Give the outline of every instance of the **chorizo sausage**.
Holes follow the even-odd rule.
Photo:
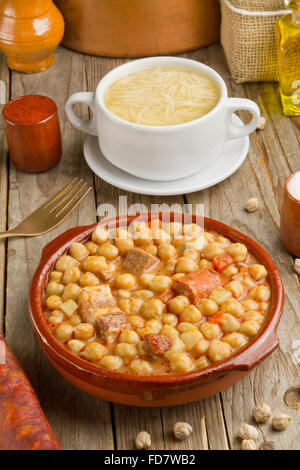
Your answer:
[[[232,257],[227,253],[221,253],[223,254],[216,255],[213,259],[213,263],[215,267],[218,271],[220,271],[226,268],[232,264],[234,263],[234,261]]]
[[[175,280],[173,285],[173,289],[177,295],[186,295],[189,299],[194,305],[198,305],[201,299],[207,297],[214,289],[222,284],[221,278],[217,272],[211,269],[202,269],[190,273]]]
[[[140,248],[132,248],[127,254],[124,263],[123,267],[125,272],[128,272],[137,276],[139,276],[148,270],[152,267],[159,262],[159,259],[155,256],[148,253]]]
[[[152,354],[157,355],[159,356],[164,354],[165,352],[169,350],[172,345],[172,339],[165,335],[157,333],[149,333],[144,336],[144,343],[146,351]]]
[[[50,426],[43,412],[36,396],[26,376],[21,367],[10,351],[2,335],[0,333],[0,450],[61,450],[60,444],[56,436]]]

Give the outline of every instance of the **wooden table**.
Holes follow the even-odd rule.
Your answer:
[[[0,230],[13,227],[72,178],[79,175],[90,183],[94,189],[75,212],[59,228],[41,237],[28,239],[12,239],[0,242],[1,261],[0,270],[0,321],[7,340],[13,351],[22,364],[36,391],[42,406],[64,449],[133,449],[136,432],[146,430],[151,434],[154,449],[239,449],[240,443],[236,436],[239,425],[244,420],[250,422],[253,405],[263,400],[274,408],[292,415],[292,423],[284,433],[273,432],[268,424],[260,427],[262,441],[272,441],[277,449],[300,449],[300,369],[293,357],[293,342],[300,340],[300,301],[299,280],[293,270],[293,260],[279,244],[279,211],[282,188],[287,175],[300,168],[300,119],[290,119],[282,115],[276,85],[271,83],[236,85],[230,78],[221,47],[217,45],[184,55],[212,66],[226,81],[231,96],[248,97],[257,102],[267,120],[266,129],[252,135],[249,156],[240,169],[223,183],[201,192],[174,197],[148,197],[121,191],[94,176],[84,161],[82,147],[84,136],[68,123],[64,114],[64,104],[68,96],[77,91],[94,90],[100,78],[111,69],[120,64],[123,60],[99,58],[76,53],[61,47],[57,50],[55,65],[45,72],[32,76],[9,71],[4,57],[0,55],[0,77],[7,85],[7,99],[30,93],[45,94],[55,100],[59,108],[64,148],[64,156],[59,166],[46,173],[33,175],[17,172],[9,161],[4,135],[1,131],[0,178]],[[101,203],[117,203],[119,195],[128,195],[128,204],[142,203],[149,207],[153,203],[204,203],[206,214],[233,226],[257,240],[272,256],[280,270],[285,285],[286,295],[284,314],[279,328],[280,346],[273,354],[241,382],[219,395],[188,405],[164,409],[153,408],[143,409],[111,404],[89,396],[70,385],[57,374],[44,357],[30,324],[27,313],[28,290],[33,273],[37,266],[43,246],[59,234],[73,226],[93,223],[96,219],[96,207]],[[171,430],[177,420],[191,423],[195,431],[187,442],[174,441]],[[256,196],[260,205],[257,212],[250,214],[243,209],[246,199]]]

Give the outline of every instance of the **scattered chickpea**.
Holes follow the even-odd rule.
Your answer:
[[[258,431],[255,427],[244,422],[241,426],[239,430],[238,435],[241,439],[246,440],[257,440],[258,438]]]
[[[254,197],[255,198],[252,198],[248,199],[245,205],[245,209],[249,212],[255,212],[258,208],[259,206],[258,199]]]
[[[192,426],[188,423],[182,422],[178,422],[174,425],[173,430],[174,434],[176,438],[180,440],[184,440],[186,439],[192,434],[193,430]]]
[[[298,258],[295,260],[294,267],[295,271],[299,276],[300,274],[300,258]]]
[[[143,432],[139,432],[136,437],[135,442],[137,449],[146,449],[151,447],[151,438],[150,434],[145,431],[141,431]]]
[[[267,421],[270,417],[272,413],[270,406],[264,403],[262,403],[254,407],[253,412],[254,417],[256,422],[259,423],[263,423]]]
[[[257,130],[261,130],[265,129],[266,123],[266,118],[262,116],[261,116],[259,120],[259,123],[257,127]]]
[[[257,446],[255,441],[252,439],[244,439],[242,442],[242,450],[248,450],[246,451],[253,450],[257,450]]]
[[[274,413],[272,420],[272,424],[273,428],[279,431],[282,431],[286,429],[289,424],[291,420],[291,418],[289,415],[279,412],[275,414]]]

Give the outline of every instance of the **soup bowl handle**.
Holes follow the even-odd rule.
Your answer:
[[[252,101],[247,99],[233,98],[229,98],[227,105],[227,138],[230,140],[236,139],[247,136],[253,132],[257,127],[259,123],[260,117],[260,110],[256,103]],[[233,113],[246,110],[251,113],[252,117],[251,121],[247,124],[242,126],[237,124],[234,124],[232,118]]]
[[[65,111],[68,118],[72,125],[79,130],[89,134],[97,136],[97,129],[95,115],[95,93],[91,92],[80,92],[74,94],[70,96],[66,103],[65,107]],[[93,112],[93,116],[92,119],[81,119],[74,113],[73,108],[74,104],[87,104]]]

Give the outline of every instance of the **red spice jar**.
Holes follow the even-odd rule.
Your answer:
[[[299,183],[300,181],[300,171],[297,171],[288,177],[285,183],[282,206],[281,210],[280,233],[281,241],[286,250],[295,256],[300,258],[300,197],[298,198],[300,191]],[[293,179],[293,184],[291,184]]]
[[[61,136],[57,111],[57,107],[54,101],[47,97],[39,95],[27,95],[15,99],[9,102],[3,109],[4,127],[7,139],[11,159],[16,168],[21,171],[32,173],[42,172],[51,168],[60,161],[62,152]]]

